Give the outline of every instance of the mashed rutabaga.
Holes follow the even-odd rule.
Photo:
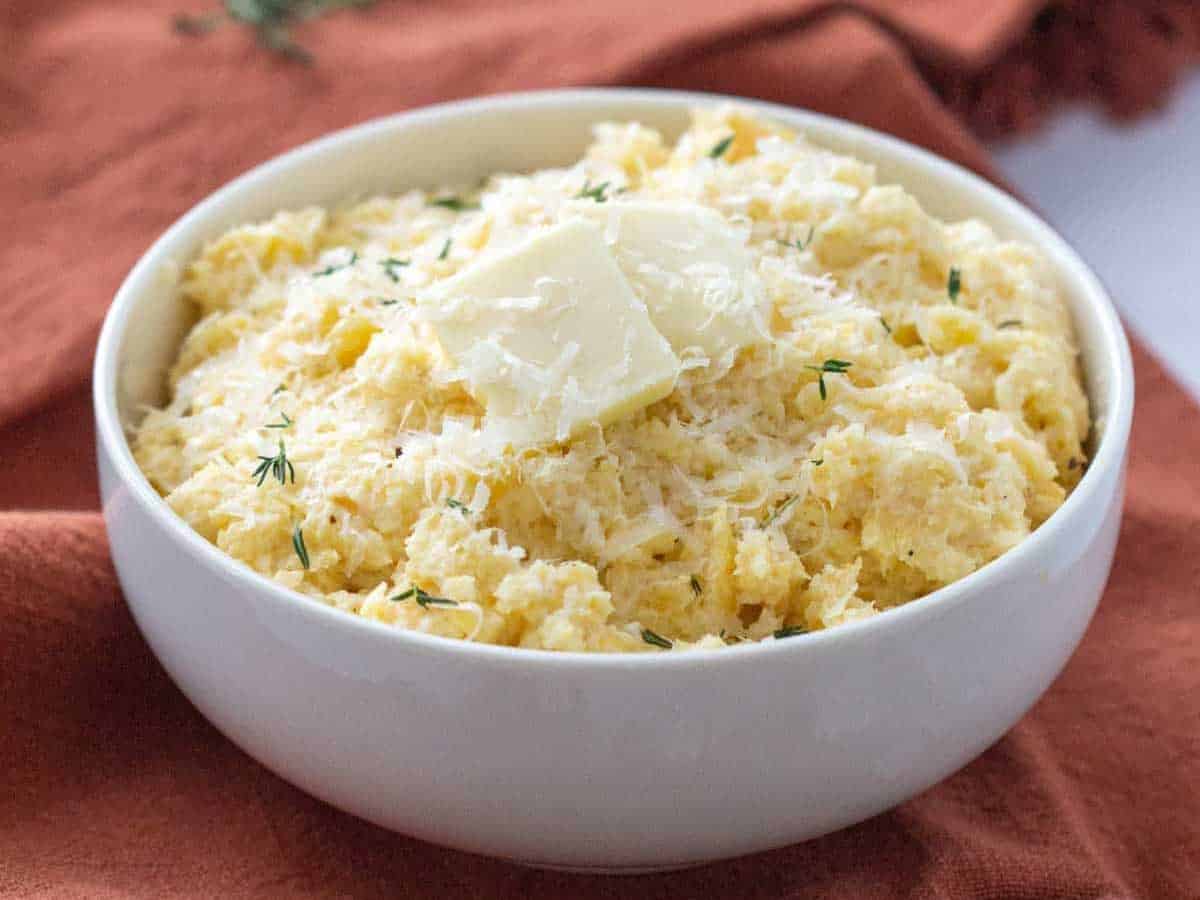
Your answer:
[[[170,375],[171,403],[148,413],[135,435],[136,460],[173,509],[208,541],[274,580],[351,613],[430,633],[522,647],[606,652],[713,646],[831,627],[907,602],[966,575],[1018,543],[1054,511],[1082,474],[1089,419],[1070,322],[1046,264],[1034,248],[997,239],[981,222],[940,223],[899,186],[877,185],[871,165],[812,146],[790,132],[735,107],[701,110],[674,147],[639,123],[602,124],[584,158],[571,168],[492,177],[480,187],[375,198],[340,211],[306,209],[230,230],[187,266],[181,289],[199,313]],[[474,337],[446,332],[437,304],[455,304],[471,279],[487,283],[489,261],[564,228],[588,233],[596,268],[608,279],[628,277],[651,355],[669,374],[621,392],[620,403],[581,421],[589,396],[620,379],[599,375],[545,382],[529,403],[557,398],[546,436],[501,440],[493,422],[496,379],[515,377],[507,364],[464,371]],[[661,242],[685,262],[658,281],[655,259],[626,254],[617,270],[596,233],[612,243],[615,217],[634,203],[709,225],[729,257],[746,260],[736,277],[709,258],[703,239]],[[752,294],[755,308],[729,328],[684,307],[655,311],[669,290],[725,308]],[[549,330],[533,337],[564,351],[554,364],[570,370],[591,346]],[[539,328],[555,314],[506,295],[500,300]],[[574,258],[552,248],[525,266]],[[684,347],[693,321],[698,344]]]

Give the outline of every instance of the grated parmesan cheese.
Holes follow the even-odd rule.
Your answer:
[[[1060,505],[1083,471],[1089,420],[1069,315],[1036,248],[1000,240],[981,222],[944,223],[931,217],[899,186],[877,184],[871,165],[826,151],[737,107],[703,108],[673,147],[640,123],[602,124],[584,158],[570,168],[494,176],[455,209],[429,203],[451,191],[374,198],[342,210],[302,210],[232,229],[187,266],[181,288],[199,314],[170,375],[171,401],[145,415],[133,442],[138,463],[175,512],[217,547],[281,583],[344,610],[400,628],[519,647],[600,651],[652,651],[646,632],[678,649],[769,638],[781,629],[833,627],[912,600],[977,569],[1023,540]],[[585,225],[599,235],[589,264],[583,251],[525,257],[528,284],[498,288],[497,262]],[[251,478],[260,461],[279,454],[281,440],[295,478]],[[646,322],[618,328],[595,312],[603,303]],[[540,423],[496,438],[495,421]],[[308,551],[306,568],[293,548],[297,528]],[[951,267],[961,274],[956,297],[946,290]],[[583,318],[548,325],[569,306]],[[709,151],[732,135],[718,159]]]

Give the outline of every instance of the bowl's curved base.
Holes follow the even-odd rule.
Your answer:
[[[631,876],[669,873],[689,869],[721,861],[720,857],[712,860],[641,866],[581,866],[561,865],[530,860],[506,858],[507,862],[539,870],[584,875]]]

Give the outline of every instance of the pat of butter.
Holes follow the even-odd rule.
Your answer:
[[[615,261],[598,226],[580,219],[555,226],[512,249],[482,260],[431,289],[418,303],[472,394],[486,407],[486,428],[511,444],[566,439],[587,423],[607,424],[664,397],[673,389],[681,364],[653,323]]]
[[[624,274],[647,307],[654,324],[677,352],[697,345],[709,358],[717,359],[732,350],[763,341],[767,336],[766,295],[743,238],[715,210],[694,204],[613,201],[608,203],[581,205],[581,213],[605,226],[605,235]]]

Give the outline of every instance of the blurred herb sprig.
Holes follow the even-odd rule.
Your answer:
[[[178,14],[172,18],[172,26],[176,33],[191,36],[202,36],[227,23],[237,23],[253,29],[260,45],[288,59],[309,65],[313,60],[312,53],[292,39],[291,29],[296,23],[340,9],[351,7],[363,8],[372,5],[376,0],[223,0],[222,9],[201,15]]]

